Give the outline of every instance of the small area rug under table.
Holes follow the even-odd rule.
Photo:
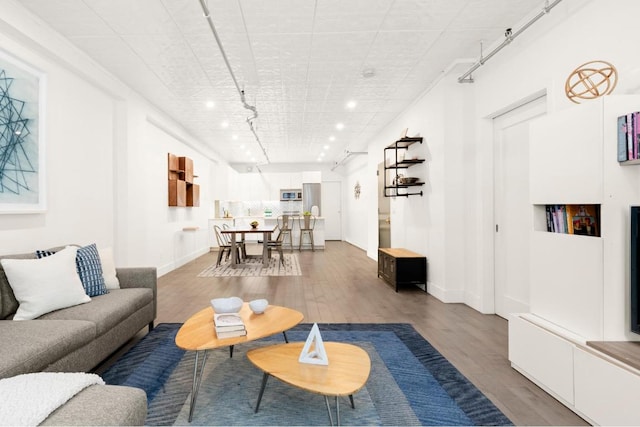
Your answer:
[[[246,352],[253,348],[283,342],[282,334],[236,346],[231,359],[227,347],[210,351],[201,384],[192,422],[187,422],[194,364],[194,353],[181,350],[175,346],[174,338],[181,324],[160,324],[103,374],[104,382],[143,388],[148,396],[148,410],[147,425],[327,425],[329,421],[323,396],[306,392],[271,378],[267,384],[258,414],[254,412],[263,374],[246,358]],[[347,397],[340,398],[340,417],[343,425],[511,425],[510,420],[485,396],[408,324],[318,324],[324,341],[348,342],[364,348],[370,356],[372,365],[369,379],[365,387],[354,395],[355,409],[351,408]],[[312,325],[301,324],[286,333],[290,341],[305,341]]]
[[[280,262],[279,254],[273,254],[269,261],[269,266],[265,268],[262,263],[262,258],[257,256],[252,257],[245,260],[235,268],[231,268],[231,263],[230,259],[223,262],[218,266],[214,263],[198,274],[198,277],[221,277],[242,276],[246,277],[255,276],[299,276],[302,274],[297,254],[284,254],[284,264]]]

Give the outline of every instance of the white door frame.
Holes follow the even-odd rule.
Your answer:
[[[505,239],[506,235],[499,232],[497,227],[501,224],[506,225],[505,211],[509,209],[508,201],[498,193],[505,189],[499,185],[507,183],[498,177],[499,171],[506,167],[501,162],[500,148],[504,148],[502,139],[505,130],[531,120],[546,113],[546,97],[534,97],[526,100],[492,117],[493,131],[493,215],[494,222],[493,245],[493,304],[495,313],[505,317],[512,311],[528,311],[528,301],[510,298],[509,289],[515,289],[517,294],[522,292],[522,287],[518,293],[517,286],[528,286],[528,273],[525,278],[520,278],[524,283],[508,285],[507,280],[501,272],[508,271],[508,266],[500,263],[508,262],[501,257],[506,256]],[[533,224],[523,224],[524,227],[531,228]],[[503,227],[502,233],[507,232],[507,227]],[[506,283],[498,283],[503,279]],[[503,204],[499,206],[501,199]]]

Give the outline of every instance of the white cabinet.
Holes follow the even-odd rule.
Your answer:
[[[575,407],[577,411],[584,414],[599,425],[629,425],[636,426],[640,425],[640,409],[638,409],[638,396],[640,396],[640,376],[635,372],[618,366],[599,354],[586,351],[577,347],[574,351],[575,389]]]
[[[542,319],[536,320],[534,315],[511,315],[509,319],[509,358],[513,367],[589,422],[596,425],[640,425],[640,411],[637,406],[637,398],[640,394],[640,372],[629,366],[625,365],[590,347],[578,337]]]
[[[530,273],[530,308],[531,312],[572,332],[592,340],[602,340],[603,311],[602,298],[604,282],[603,275],[603,239],[594,237],[553,233],[541,231],[532,231],[530,239],[530,252],[531,256]]]
[[[530,243],[530,314],[511,316],[509,320],[509,356],[513,366],[580,415],[597,424],[640,424],[640,413],[628,396],[637,396],[640,391],[640,373],[626,369],[585,345],[586,341],[622,341],[639,340],[629,330],[627,315],[629,308],[629,205],[640,204],[640,166],[621,166],[617,161],[617,117],[640,109],[640,95],[608,96],[554,113],[535,121],[530,127],[530,196],[534,218]],[[544,205],[600,204],[600,237],[546,233]]]
[[[628,273],[629,205],[640,203],[640,166],[621,166],[617,161],[617,117],[640,109],[640,95],[608,96],[554,113],[536,120],[530,127],[530,197],[534,216],[533,233],[530,243],[531,264],[530,275],[530,307],[532,313],[549,320],[590,340],[598,341],[631,340],[625,315],[628,309]],[[600,205],[600,238],[546,233],[544,205],[593,204]]]
[[[538,384],[546,391],[560,400],[566,405],[573,405],[574,400],[573,389],[573,346],[568,342],[532,324],[520,316],[512,315],[509,319],[509,358],[513,367]]]
[[[596,101],[564,110],[538,119],[531,124],[529,149],[530,159],[530,199],[533,204],[601,204],[603,199],[603,168],[602,155],[603,149],[602,102]]]

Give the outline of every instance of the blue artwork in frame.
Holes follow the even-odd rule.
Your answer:
[[[44,145],[43,132],[44,116],[44,103],[43,99],[45,78],[44,74],[6,53],[0,50],[0,214],[36,213],[45,211],[46,207]]]

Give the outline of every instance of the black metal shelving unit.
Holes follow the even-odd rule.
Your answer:
[[[411,191],[416,187],[420,187],[426,183],[420,181],[410,184],[399,184],[397,181],[398,171],[407,169],[414,165],[424,163],[426,159],[408,159],[404,158],[401,160],[398,159],[398,150],[408,150],[410,146],[416,143],[422,144],[423,137],[407,137],[397,140],[392,144],[384,148],[384,197],[407,197],[411,195],[423,195],[423,191]],[[391,157],[395,160],[393,164],[387,165],[387,151],[392,150],[396,153]],[[388,170],[394,170],[393,176],[396,177],[391,184],[388,181]]]

